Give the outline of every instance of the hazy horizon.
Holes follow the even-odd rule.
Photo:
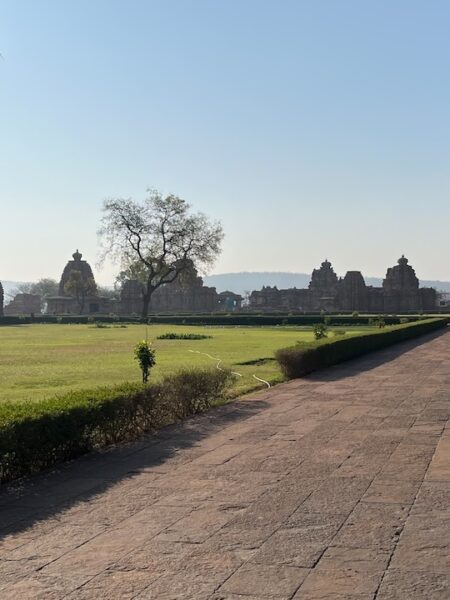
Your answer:
[[[206,286],[215,287],[219,293],[227,290],[244,295],[249,291],[257,290],[261,289],[264,285],[275,286],[279,289],[294,288],[307,288],[311,278],[311,274],[307,273],[285,272],[279,271],[275,272],[261,271],[255,271],[251,272],[235,272],[210,275],[203,278]],[[420,287],[433,287],[439,291],[450,293],[450,281],[420,279]],[[12,298],[19,285],[33,282],[27,282],[9,281],[2,281],[7,301]],[[384,277],[364,276],[366,285],[380,287]],[[111,283],[106,287],[112,287]],[[343,274],[338,274],[338,276],[343,276]]]
[[[329,257],[325,257],[312,267],[310,271],[306,270],[266,269],[262,268],[253,270],[244,269],[231,271],[219,271],[213,269],[206,273],[199,273],[202,277],[207,279],[219,276],[237,275],[272,274],[292,275],[293,276],[304,275],[310,277],[313,269],[319,268],[321,263],[326,258],[330,261]],[[90,263],[96,280],[99,285],[112,286],[115,280],[115,273],[118,273],[120,269],[116,266],[109,264],[107,269],[103,269],[95,260],[91,261],[83,253],[83,259]],[[61,263],[59,271],[43,271],[32,277],[21,278],[13,277],[1,277],[0,271],[0,282],[11,281],[14,283],[25,283],[34,282],[44,278],[50,278],[59,281],[63,270],[67,262],[73,258],[71,256]],[[385,277],[387,269],[397,264],[397,258],[378,273],[372,274],[365,273],[362,269],[354,268],[356,269],[345,268],[339,272],[336,268],[335,263],[331,261],[334,270],[339,277],[343,277],[347,271],[352,270],[361,271],[365,280],[381,280]],[[447,278],[436,278],[428,277],[426,273],[418,274],[414,264],[410,259],[408,262],[415,270],[416,274],[420,281],[440,281],[445,282],[450,281],[450,270]]]
[[[77,247],[94,268],[98,283],[110,284],[119,268],[107,264],[103,270],[97,269],[97,236],[103,200],[110,197],[144,198],[148,186],[182,196],[197,209],[222,222],[226,235],[223,252],[211,273],[246,271],[310,272],[328,256],[338,274],[358,269],[367,277],[380,277],[405,253],[420,279],[450,280],[447,224],[450,217],[448,164],[450,156],[450,82],[447,75],[450,59],[450,5],[442,0],[363,3],[354,0],[313,2],[248,0],[219,3],[208,0],[162,2],[147,0],[80,0],[76,2],[4,0],[0,20],[0,132],[0,211],[0,280],[32,281],[44,276],[57,278]]]

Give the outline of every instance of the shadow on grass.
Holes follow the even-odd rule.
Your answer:
[[[338,381],[350,376],[354,376],[381,366],[418,347],[440,337],[448,332],[448,329],[444,328],[429,334],[426,334],[414,339],[400,342],[386,348],[370,352],[364,355],[309,374],[306,378],[311,381],[320,382]]]
[[[254,400],[250,402],[240,401],[216,407],[204,414],[191,417],[183,422],[168,426],[135,442],[125,444],[96,453],[89,454],[59,466],[49,471],[4,485],[0,489],[0,540],[4,540],[7,536],[24,531],[45,520],[64,518],[63,513],[76,505],[97,497],[116,484],[128,480],[140,473],[155,470],[163,473],[165,462],[175,456],[178,451],[188,449],[217,432],[239,420],[244,420],[265,409],[268,404],[262,400]],[[167,469],[174,467],[170,464]],[[108,506],[104,506],[106,513]]]

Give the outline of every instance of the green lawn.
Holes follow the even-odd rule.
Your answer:
[[[273,359],[274,350],[300,341],[313,341],[313,335],[310,327],[215,327],[131,324],[125,327],[111,326],[107,328],[97,328],[92,325],[37,325],[0,326],[0,400],[37,400],[74,389],[116,384],[126,381],[139,381],[140,374],[137,363],[133,358],[133,346],[148,335],[156,350],[157,365],[152,371],[151,377],[156,379],[181,367],[215,366],[216,362],[198,351],[222,359],[224,366],[242,374],[235,383],[236,393],[242,393],[259,386],[253,375],[273,383],[281,381],[282,377],[277,364]],[[156,340],[157,336],[167,332],[186,333],[202,333],[212,336],[211,340]],[[347,335],[357,334],[368,328],[347,328]],[[241,364],[249,361],[262,361],[255,364]]]

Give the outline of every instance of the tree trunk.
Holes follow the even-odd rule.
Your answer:
[[[155,287],[148,283],[145,291],[143,294],[143,304],[141,317],[143,318],[147,318],[150,305],[151,297],[154,291],[155,291]]]
[[[141,316],[143,318],[147,318],[148,314],[148,311],[151,297],[150,297],[147,293],[143,295],[143,304]]]
[[[80,315],[84,314],[83,313],[84,305],[84,298],[81,294],[77,293],[76,296],[78,306],[79,314]]]

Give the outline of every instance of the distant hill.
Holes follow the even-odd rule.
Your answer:
[[[242,295],[247,291],[257,290],[261,289],[263,285],[276,286],[280,289],[285,289],[294,287],[301,288],[307,288],[311,278],[310,274],[301,273],[279,272],[241,272],[239,273],[228,273],[206,276],[204,278],[205,284],[209,286],[216,287],[219,292],[229,290]],[[450,292],[450,282],[435,281],[429,280],[421,280],[420,285],[424,287],[433,287],[440,291]],[[382,278],[372,277],[365,277],[366,285],[381,286],[382,282]]]

